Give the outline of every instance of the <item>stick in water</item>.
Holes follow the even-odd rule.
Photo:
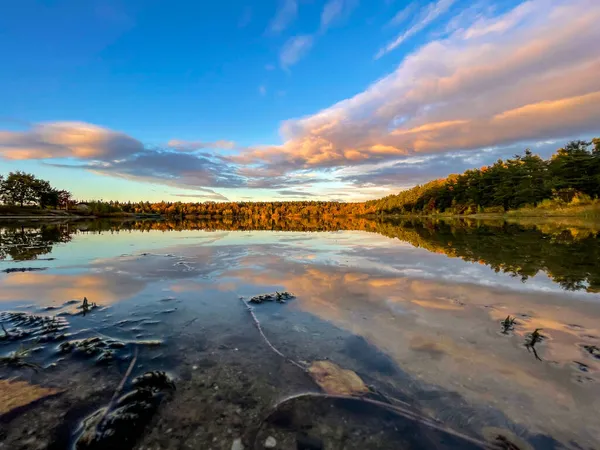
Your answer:
[[[250,305],[242,299],[240,299],[244,304],[250,313],[257,328],[260,334],[270,348],[278,355],[293,365],[305,372],[307,371],[307,368],[295,361],[287,357],[281,352],[276,348],[275,348],[266,336],[263,331],[259,321]]]

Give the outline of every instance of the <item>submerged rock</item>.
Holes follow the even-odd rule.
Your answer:
[[[233,442],[231,448],[231,450],[244,450],[244,447],[241,438],[235,438]]]

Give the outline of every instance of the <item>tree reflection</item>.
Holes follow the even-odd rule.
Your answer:
[[[134,231],[147,232],[151,231],[174,232],[188,230],[217,231],[252,231],[257,230],[307,232],[354,230],[376,233],[401,240],[419,248],[476,263],[485,264],[495,271],[511,274],[524,282],[542,271],[565,290],[576,291],[600,292],[600,236],[596,230],[541,224],[517,224],[500,221],[483,223],[473,220],[424,220],[376,221],[365,218],[334,216],[326,218],[305,217],[288,220],[283,218],[256,216],[247,216],[239,219],[228,218],[197,220],[142,220],[122,221],[100,220],[56,225],[0,227],[0,259],[12,258],[17,261],[36,259],[42,255],[50,253],[54,244],[68,242],[74,233],[116,233]]]
[[[27,227],[22,225],[16,226],[7,226],[0,228],[0,261],[9,258],[15,261],[19,261],[34,260],[51,252],[54,244],[69,242],[73,232],[68,225],[53,225],[42,225],[38,227]]]

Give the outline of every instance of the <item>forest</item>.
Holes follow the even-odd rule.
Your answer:
[[[435,180],[378,200],[350,203],[315,201],[228,202],[128,202],[93,200],[76,202],[68,191],[55,189],[46,181],[24,172],[11,172],[6,177],[0,176],[0,199],[4,205],[46,209],[57,208],[76,211],[79,215],[113,216],[126,215],[151,215],[172,218],[251,217],[266,218],[312,217],[317,218],[398,214],[451,214],[500,213],[525,207],[556,208],[566,205],[598,203],[600,195],[600,137],[589,141],[576,140],[570,142],[546,160],[527,149],[522,154],[506,160],[500,159],[492,165]]]
[[[526,149],[523,155],[516,155],[510,159],[497,161],[493,165],[467,171],[462,174],[432,181],[384,198],[366,203],[366,210],[375,209],[378,213],[417,214],[427,214],[446,213],[454,214],[499,213],[528,206],[542,206],[553,207],[574,202],[588,203],[600,196],[600,138],[595,138],[591,142],[579,140],[570,142],[546,160]]]

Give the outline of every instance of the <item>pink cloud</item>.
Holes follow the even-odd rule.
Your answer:
[[[435,153],[479,148],[491,145],[506,145],[520,141],[559,138],[600,131],[600,46],[600,3],[594,0],[532,0],[495,19],[478,20],[471,28],[461,28],[445,39],[431,42],[405,58],[395,71],[356,95],[308,117],[284,122],[280,131],[285,140],[282,145],[248,150],[235,158],[239,162],[262,164],[287,170],[295,168],[328,167],[360,164],[368,161],[387,160],[416,153]]]
[[[116,159],[129,156],[143,150],[142,143],[122,133],[86,123],[76,122],[56,122],[38,124],[25,132],[14,132],[8,131],[0,132],[0,156],[9,159],[40,159],[70,157],[87,160],[112,158]]]

